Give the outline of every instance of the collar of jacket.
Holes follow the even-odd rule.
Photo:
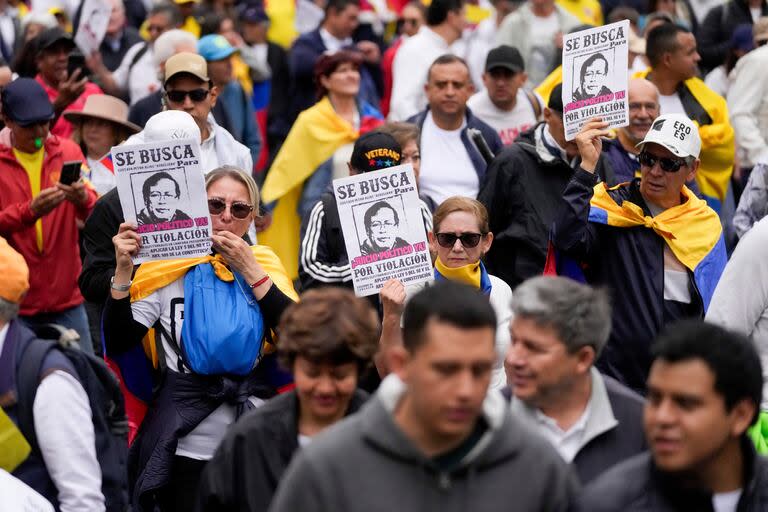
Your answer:
[[[588,405],[589,414],[586,421],[585,428],[577,453],[594,439],[618,426],[619,422],[614,416],[603,378],[593,366],[590,373],[591,377],[591,390]],[[538,430],[538,423],[536,419],[536,409],[517,399],[512,395],[511,408],[514,414],[517,414],[526,421],[534,428]]]
[[[365,407],[362,417],[362,428],[364,436],[371,442],[400,458],[404,458],[425,466],[436,468],[431,460],[425,456],[395,423],[394,416],[395,409],[406,391],[406,385],[396,374],[390,374],[382,382],[375,396]],[[511,419],[509,407],[501,393],[494,390],[489,390],[483,403],[482,413],[487,425],[487,430],[472,450],[466,455],[456,469],[465,467],[477,461],[481,454],[495,460],[505,459],[511,452],[509,444],[498,450],[486,450],[496,438],[498,432],[516,428],[505,423]],[[528,432],[518,432],[514,452],[518,445],[525,442],[524,437]]]
[[[664,472],[655,465],[652,457],[650,457],[650,468],[652,481],[654,481],[659,491],[670,504],[677,510],[712,510],[712,495],[710,491],[683,483],[680,476]],[[758,456],[753,444],[746,433],[741,436],[740,443],[743,456],[744,472],[744,479],[741,496],[736,511],[761,510],[760,503],[764,504],[765,499],[759,500],[756,506],[751,506],[756,498],[756,493],[766,493],[765,489],[768,482],[766,478],[768,471],[768,461],[762,457]]]

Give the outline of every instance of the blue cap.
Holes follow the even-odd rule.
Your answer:
[[[237,51],[223,36],[215,34],[211,34],[203,37],[198,41],[197,45],[198,53],[207,61],[216,61],[229,57]]]
[[[53,119],[54,115],[53,106],[42,86],[36,80],[29,78],[18,78],[6,86],[2,92],[2,109],[4,116],[21,126],[25,126]]]
[[[240,21],[247,23],[261,23],[270,21],[269,17],[261,5],[255,4],[245,4],[241,6],[240,15]]]
[[[745,23],[737,26],[732,33],[731,42],[731,48],[741,50],[745,52],[751,51],[754,47],[753,33],[751,24]]]

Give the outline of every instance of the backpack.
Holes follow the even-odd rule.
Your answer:
[[[102,472],[102,489],[107,511],[130,511],[126,468],[128,447],[127,437],[128,429],[124,401],[117,378],[102,359],[81,351],[77,345],[78,338],[75,332],[53,324],[33,328],[37,337],[18,349],[16,366],[17,370],[18,412],[19,428],[29,443],[34,453],[41,454],[34,429],[33,406],[39,382],[40,370],[47,355],[53,350],[57,350],[65,356],[76,372],[76,376],[89,398],[95,436],[97,458]]]

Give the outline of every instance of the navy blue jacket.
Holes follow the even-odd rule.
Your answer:
[[[488,166],[481,154],[469,137],[467,130],[471,128],[479,130],[494,155],[498,155],[502,150],[504,146],[496,130],[472,114],[471,110],[467,106],[466,111],[466,125],[462,131],[461,135],[461,139],[468,154],[478,175],[481,190],[485,181],[486,171]],[[410,123],[416,124],[421,132],[429,107],[428,108],[406,120]]]
[[[596,365],[604,373],[615,378],[629,387],[643,394],[651,361],[650,346],[665,324],[683,317],[703,317],[704,311],[702,298],[689,271],[689,285],[692,303],[676,311],[670,311],[664,301],[664,240],[651,229],[643,227],[620,228],[588,222],[590,203],[597,180],[597,176],[578,168],[563,192],[563,199],[555,219],[553,242],[557,250],[569,257],[586,264],[585,276],[590,284],[607,285],[613,299],[611,336]],[[643,208],[645,215],[652,216],[639,191],[639,178],[629,184],[609,190],[609,194],[619,205],[626,199]]]
[[[314,79],[314,70],[315,64],[320,56],[327,51],[320,34],[320,27],[298,37],[291,48],[289,55],[289,63],[291,82],[291,123],[295,120],[299,113],[315,104],[317,100]],[[361,78],[358,98],[378,108],[383,87],[381,68],[377,65],[371,65],[364,63],[360,70]],[[359,39],[353,35],[353,39],[356,43]],[[349,48],[354,51],[354,46]]]

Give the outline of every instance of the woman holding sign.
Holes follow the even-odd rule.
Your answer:
[[[481,290],[488,296],[497,318],[496,342],[497,360],[492,371],[491,388],[500,389],[507,385],[503,363],[510,341],[509,325],[512,315],[511,305],[512,291],[504,281],[487,273],[481,260],[490,248],[493,241],[493,235],[490,231],[487,209],[477,200],[459,196],[454,196],[443,201],[433,214],[433,229],[428,236],[435,267],[435,281],[446,279],[463,283]],[[377,368],[381,374],[388,373],[385,357],[388,347],[401,343],[400,332],[401,315],[406,297],[406,289],[399,280],[389,280],[383,287],[380,293],[383,310],[381,349],[376,359]],[[413,292],[409,287],[408,296]]]
[[[231,167],[222,167],[208,174],[206,180],[208,206],[212,222],[213,256],[148,262],[141,265],[132,280],[133,258],[139,250],[141,238],[132,224],[122,223],[114,240],[117,263],[110,296],[105,307],[103,323],[105,341],[110,354],[126,354],[140,346],[144,337],[153,329],[148,338],[158,343],[144,346],[146,352],[159,360],[159,383],[146,417],[131,448],[129,470],[136,510],[152,510],[156,504],[163,510],[191,510],[199,477],[205,462],[210,459],[229,425],[243,412],[275,394],[277,386],[273,356],[265,356],[272,350],[270,331],[275,328],[283,311],[298,298],[281,263],[269,248],[249,245],[242,238],[258,211],[259,195],[255,182],[245,171]],[[132,378],[123,371],[124,380]]]

